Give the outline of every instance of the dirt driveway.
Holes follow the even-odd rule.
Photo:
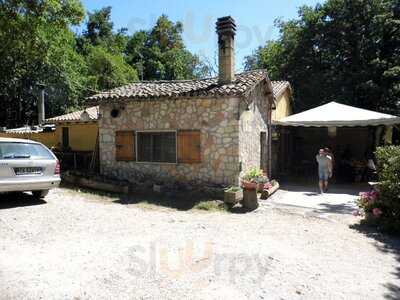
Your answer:
[[[177,211],[169,208],[137,205],[122,205],[120,199],[113,197],[105,197],[64,189],[56,189],[43,202],[34,201],[28,196],[0,200],[0,299],[322,299],[398,299],[400,294],[399,241],[366,231],[359,227],[350,225],[358,220],[348,215],[336,214],[336,218],[322,218],[315,215],[302,214],[302,210],[277,205],[272,201],[262,204],[258,210],[247,214],[232,214],[224,212]],[[287,197],[296,197],[296,192],[285,191]]]

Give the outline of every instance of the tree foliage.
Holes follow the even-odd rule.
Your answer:
[[[105,49],[99,46],[97,47],[92,47],[87,57],[88,75],[88,86],[95,90],[102,90],[109,89],[132,82],[137,81],[138,79],[136,70],[131,67],[124,61],[124,57],[120,54],[112,54]]]
[[[184,79],[189,79],[203,77],[208,74],[208,68],[201,62],[199,58],[188,51],[185,46],[182,38],[183,26],[180,22],[174,23],[169,20],[167,16],[163,15],[158,18],[154,27],[147,31],[137,31],[129,40],[125,51],[129,64],[138,68],[143,79],[148,80],[154,80],[161,79],[165,80]]]
[[[115,33],[113,24],[111,20],[111,7],[106,7],[88,14],[88,20],[86,24],[86,29],[81,36],[77,36],[78,51],[84,56],[87,68],[87,78],[86,87],[93,91],[97,91],[109,89],[138,80],[136,69],[128,64],[123,53],[127,44],[128,38],[125,34],[125,29],[120,29]]]
[[[86,13],[79,0],[37,0],[33,1],[15,0],[0,1],[0,83],[0,98],[3,108],[0,112],[0,126],[14,127],[29,124],[37,124],[37,100],[39,95],[38,84],[46,84],[46,117],[64,113],[83,106],[85,97],[98,91],[105,90],[139,80],[138,70],[144,79],[187,79],[200,77],[207,73],[207,67],[201,63],[199,58],[187,50],[182,39],[182,24],[170,21],[167,16],[161,16],[150,30],[136,32],[130,37],[125,28],[115,29],[111,19],[112,7],[107,7],[87,13],[87,20],[82,33],[76,34],[71,30],[72,26],[81,25]]]
[[[267,42],[265,46],[258,49],[250,56],[246,58],[245,65],[246,69],[267,68],[272,79],[289,80],[294,87],[297,110],[304,110],[327,102],[334,101],[374,110],[395,113],[399,113],[400,93],[400,3],[396,0],[330,0],[313,8],[306,6],[299,8],[299,18],[285,22],[277,20],[276,24],[280,31],[280,37],[276,40]]]
[[[38,83],[43,83],[49,86],[49,110],[55,112],[59,109],[50,105],[56,102],[61,103],[57,106],[72,105],[76,96],[76,88],[73,82],[80,79],[80,60],[74,51],[75,40],[69,28],[70,25],[78,25],[84,17],[84,11],[79,1],[72,0],[66,1],[31,1],[15,0],[0,2],[0,67],[0,95],[3,106],[0,117],[3,124],[11,126],[20,125],[31,120],[35,117],[36,87]],[[70,103],[65,102],[66,98],[70,98]]]

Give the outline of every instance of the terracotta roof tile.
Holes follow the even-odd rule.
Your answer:
[[[209,95],[223,95],[221,96],[235,95],[239,96],[244,94],[260,81],[265,78],[266,74],[264,71],[253,71],[239,74],[237,75],[236,83],[221,86],[217,85],[217,78],[201,80],[173,81],[161,81],[134,83],[114,89],[110,91],[95,95],[89,98],[93,100],[108,100],[124,98],[138,99],[149,98],[191,96],[190,93],[196,91],[201,95],[205,92],[209,92]],[[95,121],[98,120],[99,108],[97,105],[86,109],[55,117],[46,120],[47,123],[66,122]],[[273,94],[275,98],[279,97],[291,84],[287,81],[272,81],[273,90]],[[203,86],[202,90],[195,90],[193,86]],[[82,114],[86,111],[86,115]]]
[[[150,81],[133,83],[94,95],[88,98],[89,101],[133,100],[137,100],[153,98],[174,98],[185,97],[208,96],[214,97],[223,96],[243,96],[252,89],[255,85],[268,77],[266,71],[262,70],[256,70],[237,74],[235,82],[228,84],[218,84],[218,77],[207,79],[171,81]]]
[[[290,83],[287,81],[272,81],[273,90],[273,94],[275,98],[278,98],[288,87],[290,90]]]
[[[93,106],[95,107],[90,107],[84,110],[77,111],[67,114],[59,116],[54,117],[46,120],[47,123],[58,122],[81,122],[96,121],[98,120],[99,108],[98,106]]]

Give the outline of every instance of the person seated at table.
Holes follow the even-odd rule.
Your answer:
[[[339,163],[340,175],[343,179],[345,181],[349,182],[353,182],[354,180],[354,174],[352,165],[352,161],[353,155],[349,144],[347,144],[343,152],[340,156]]]
[[[372,152],[371,151],[367,151],[365,154],[366,165],[363,176],[363,179],[367,181],[373,181],[377,180],[377,175],[376,170],[377,172],[376,166],[374,160],[374,156]]]

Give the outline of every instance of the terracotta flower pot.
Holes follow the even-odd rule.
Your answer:
[[[258,188],[258,184],[257,183],[244,180],[242,180],[241,183],[241,187],[246,190],[256,190]]]

